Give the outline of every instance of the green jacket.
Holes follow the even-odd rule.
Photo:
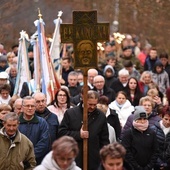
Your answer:
[[[31,141],[24,135],[17,131],[16,137],[15,137],[14,141],[11,141],[4,133],[4,128],[3,128],[1,129],[0,130],[0,169],[3,170],[32,170],[36,165],[36,164],[33,145]]]
[[[127,57],[123,57],[123,55],[121,59],[120,57],[119,63],[122,65],[122,69],[124,67],[123,64],[124,62],[128,60],[132,62],[135,69],[139,71],[139,73],[142,73],[143,71],[143,67],[140,62],[139,59],[134,56]]]

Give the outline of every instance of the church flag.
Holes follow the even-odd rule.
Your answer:
[[[39,20],[37,20],[34,22],[37,27],[38,35],[39,52],[40,56],[41,70],[41,75],[42,79],[41,82],[42,92],[46,95],[47,99],[47,104],[49,104],[53,99],[54,101],[55,94],[59,87],[58,84],[58,82],[56,82],[56,79],[53,79],[56,77],[54,72],[53,71],[54,69],[52,67],[51,61],[47,48],[47,44],[46,40],[44,27],[45,23],[44,23],[42,18],[40,16]]]
[[[22,86],[24,82],[28,83],[29,90],[30,90],[29,83],[31,78],[31,74],[29,68],[28,54],[27,49],[29,44],[29,40],[28,36],[25,31],[22,30],[20,33],[19,46],[18,52],[18,56],[17,69],[18,71],[16,79],[16,84],[14,90],[14,95],[16,95],[20,96],[20,91],[21,93]],[[31,95],[31,90],[30,93]]]
[[[31,36],[31,40],[30,41],[33,46],[34,58],[34,76],[33,74],[34,80],[31,85],[32,85],[32,86],[34,90],[34,92],[40,92],[41,90],[41,73],[40,58],[39,50],[38,41],[38,35],[37,31]]]
[[[62,22],[61,18],[59,17],[61,17],[63,12],[61,11],[59,11],[58,14],[58,18],[54,20],[55,26],[55,28],[53,36],[52,43],[50,49],[50,54],[54,68],[58,78],[61,78],[61,59],[60,55],[61,47],[60,30],[60,25]]]

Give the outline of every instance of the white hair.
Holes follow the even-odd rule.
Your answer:
[[[120,76],[129,76],[129,74],[128,70],[122,69],[118,72],[119,77]]]
[[[97,75],[98,75],[98,71],[95,69],[93,68],[88,70],[88,74],[92,72],[96,74]]]
[[[97,78],[99,78],[103,80],[105,83],[105,80],[103,76],[101,75],[97,75],[96,77],[95,75],[93,82],[95,82]]]

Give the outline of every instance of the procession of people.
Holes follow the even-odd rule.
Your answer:
[[[24,76],[19,67],[21,61],[20,56],[21,46],[15,45],[7,52],[5,48],[5,44],[0,43],[0,123],[1,127],[0,132],[0,169],[5,170],[76,170],[83,169],[84,165],[84,140],[88,140],[87,151],[87,170],[166,170],[170,169],[170,68],[168,53],[159,50],[148,43],[142,44],[138,36],[134,35],[126,34],[120,43],[117,42],[117,38],[111,33],[110,38],[107,42],[100,43],[96,48],[97,52],[97,67],[87,69],[87,76],[83,69],[74,68],[76,62],[78,57],[82,65],[88,66],[92,62],[94,55],[94,44],[87,40],[78,46],[79,48],[78,52],[79,56],[75,56],[75,47],[71,44],[66,43],[61,47],[59,67],[50,69],[57,73],[54,77],[50,71],[48,75],[54,78],[57,84],[51,85],[45,78],[47,73],[43,64],[39,73],[37,62],[33,62],[36,58],[34,45],[30,43],[26,51],[28,57],[25,63],[29,66],[26,72],[31,77],[28,82],[25,78],[19,90],[19,75]],[[40,56],[48,53],[51,44],[44,43]],[[87,130],[85,129],[84,110],[87,109]],[[45,93],[44,86],[48,91],[48,95]],[[37,77],[40,77],[38,85]]]

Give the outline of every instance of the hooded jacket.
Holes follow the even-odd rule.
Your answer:
[[[144,71],[152,71],[157,60],[158,62],[159,58],[157,57],[154,59],[150,59],[150,55],[149,54],[146,58],[144,65]]]
[[[0,169],[3,170],[32,170],[36,165],[35,157],[34,152],[33,144],[32,143],[26,136],[22,134],[18,131],[17,132],[14,140],[12,142],[9,137],[4,134],[4,129],[3,127],[0,131]],[[26,166],[27,164],[27,168]]]
[[[107,87],[111,87],[112,84],[115,79],[116,81],[115,72],[114,68],[110,65],[106,65],[103,71],[103,75],[105,78],[105,84]],[[106,72],[109,68],[112,72],[112,76],[108,77],[107,75],[106,77]]]
[[[167,73],[163,68],[163,66],[161,62],[160,61],[156,61],[152,72],[151,73],[153,82],[158,85],[159,89],[161,93],[165,94],[166,90],[169,86],[169,77]],[[156,70],[156,67],[158,66],[162,68],[162,70],[159,74]]]
[[[111,69],[113,73],[114,76],[115,72],[114,68],[110,65],[106,65],[103,71],[103,75],[105,76],[105,74],[107,70],[107,69]]]
[[[40,165],[33,169],[36,170],[62,170],[58,165],[54,159],[53,159],[52,155],[52,151],[48,153],[43,160],[41,164],[42,165]],[[78,166],[77,167],[75,162],[74,160],[71,164],[66,170],[81,170]]]

